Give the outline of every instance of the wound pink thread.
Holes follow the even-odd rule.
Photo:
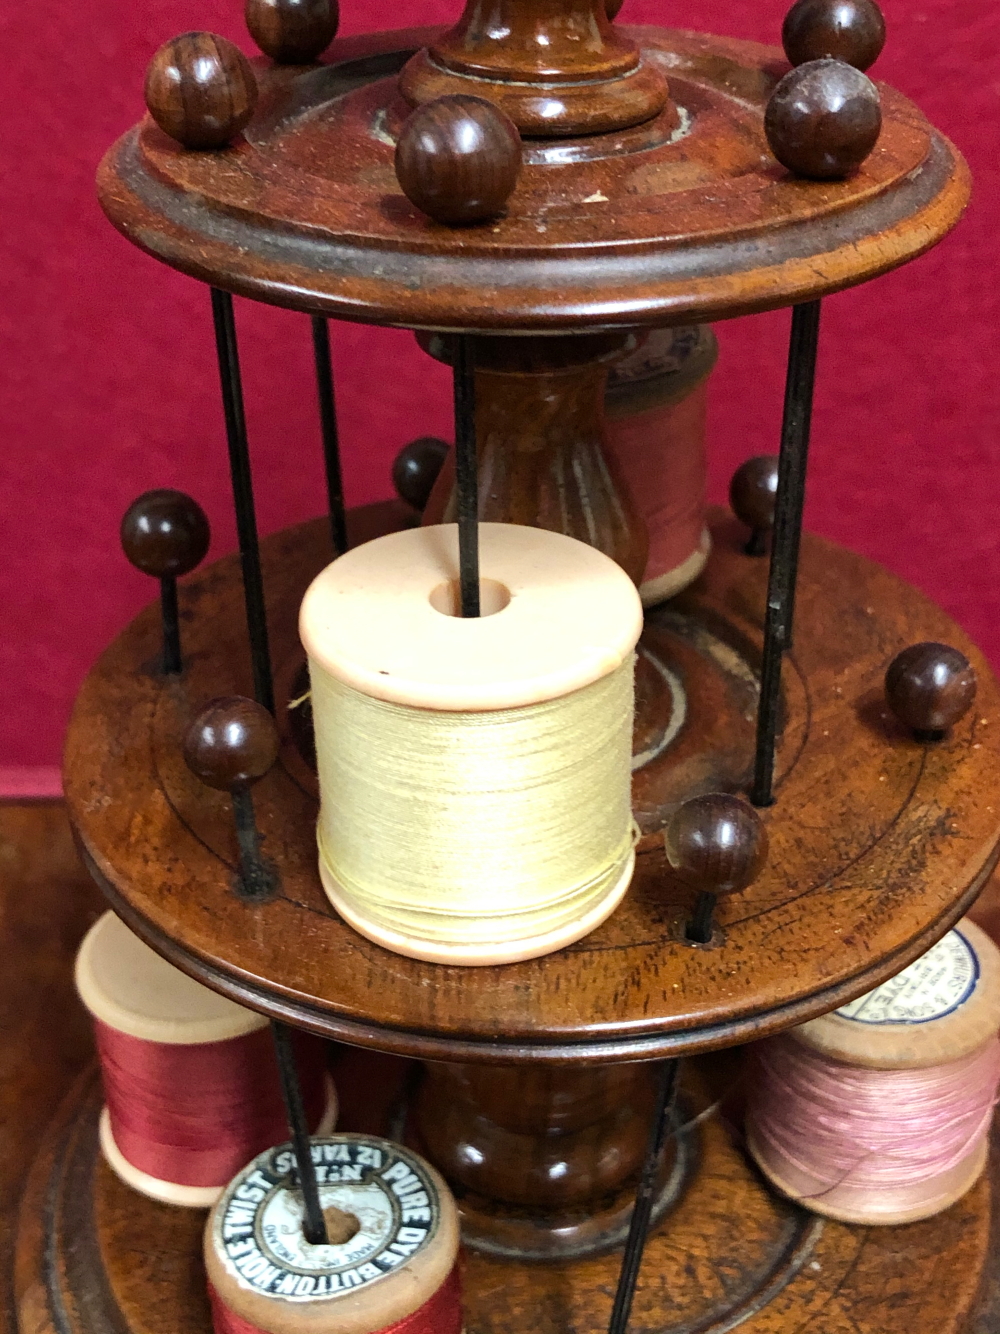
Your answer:
[[[1000,1075],[1000,1041],[994,1040],[964,1058],[929,1068],[898,1070],[858,1068],[825,1057],[787,1034],[761,1043],[755,1049],[751,1104],[747,1124],[771,1161],[789,1163],[820,1184],[818,1190],[797,1198],[816,1199],[842,1185],[873,1192],[926,1189],[928,1182],[949,1172],[977,1149],[989,1131]]]

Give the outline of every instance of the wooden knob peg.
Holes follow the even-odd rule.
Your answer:
[[[766,829],[754,809],[744,801],[728,794],[712,793],[689,799],[678,808],[666,827],[664,838],[667,861],[685,883],[697,891],[698,899],[685,936],[694,943],[707,944],[713,935],[712,919],[717,898],[737,893],[747,888],[759,874],[767,858],[768,844]]]
[[[129,507],[122,520],[120,534],[123,550],[130,563],[145,574],[159,578],[176,578],[190,572],[204,559],[210,545],[210,528],[206,514],[194,499],[184,493],[170,489],[157,489],[141,494]]]
[[[337,0],[245,0],[245,20],[251,36],[262,51],[277,63],[294,65],[311,63],[330,43],[336,35],[339,22],[339,8]]]
[[[407,119],[400,134],[395,155],[395,170],[401,189],[416,207],[438,222],[455,225],[486,221],[500,214],[513,191],[521,168],[521,139],[513,121],[497,107],[483,99],[462,94],[438,98],[415,109]]]
[[[616,18],[622,7],[624,0],[605,0],[605,8],[608,19],[612,21]]]
[[[426,506],[435,482],[449,452],[449,445],[441,439],[431,436],[422,436],[405,445],[396,457],[392,470],[393,485],[401,499],[422,514]]]
[[[764,555],[767,534],[773,528],[778,479],[778,456],[756,456],[744,462],[733,475],[729,491],[730,504],[736,517],[751,529],[751,536],[746,546],[747,555]]]
[[[229,143],[249,122],[257,101],[257,84],[251,65],[236,46],[224,38],[205,32],[190,32],[166,42],[155,54],[148,68],[145,83],[145,101],[152,117],[163,131],[185,147],[192,149],[218,149]]]
[[[786,16],[782,30],[782,42],[787,56],[793,67],[828,57],[842,61],[862,71],[867,70],[879,56],[885,44],[886,26],[882,12],[874,0],[797,0]]]
[[[904,649],[892,661],[886,673],[885,686],[887,701],[894,714],[922,740],[940,739],[970,708],[976,696],[977,680],[973,667],[961,652],[947,645],[935,642],[924,642]]]
[[[839,60],[821,59],[806,63],[786,75],[777,85],[766,107],[764,123],[766,138],[775,157],[787,169],[807,178],[826,180],[842,178],[857,170],[874,148],[881,130],[881,107],[876,86],[859,70]]]
[[[227,791],[248,786],[264,776],[277,760],[279,739],[275,722],[269,712],[253,700],[240,696],[228,696],[215,699],[204,707],[190,725],[184,740],[184,758],[191,771],[209,787]]]

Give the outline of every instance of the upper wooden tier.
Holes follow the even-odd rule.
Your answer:
[[[808,536],[803,541],[794,651],[786,663],[776,805],[762,813],[771,843],[768,865],[748,891],[725,900],[717,913],[723,936],[707,948],[683,940],[692,901],[651,834],[624,903],[603,926],[573,947],[524,964],[474,968],[425,964],[390,953],[353,932],[331,909],[317,877],[315,782],[287,732],[278,764],[253,790],[265,851],[280,875],[280,892],[270,903],[250,905],[234,894],[236,848],[230,799],[195,780],[182,757],[182,737],[191,718],[210,696],[251,689],[238,558],[228,557],[194,576],[180,588],[186,673],[165,679],[151,670],[161,641],[158,606],[149,607],[105,652],[82,688],[70,728],[64,765],[67,799],[81,848],[116,910],[158,951],[209,985],[258,1010],[348,1042],[435,1059],[571,1062],[650,1058],[729,1045],[808,1019],[870,989],[923,953],[966,909],[995,863],[1000,827],[995,781],[1000,756],[1000,693],[987,665],[959,628],[915,590],[866,560]],[[744,555],[745,530],[716,513],[710,565],[688,593],[650,614],[646,649],[673,677],[686,704],[662,737],[656,760],[635,775],[639,818],[662,826],[666,812],[648,808],[648,791],[655,765],[675,784],[674,802],[690,792],[739,787],[749,767],[768,562]],[[906,644],[936,638],[967,652],[981,680],[975,709],[939,745],[921,745],[887,713],[882,683],[887,663]],[[304,657],[295,632],[300,595],[329,557],[328,526],[319,520],[268,539],[262,551],[281,715]],[[354,542],[393,522],[394,511],[355,514]]]
[[[524,139],[524,167],[505,214],[493,223],[454,228],[430,221],[402,195],[392,166],[396,137],[409,110],[396,79],[413,52],[441,38],[441,29],[411,30],[340,41],[331,47],[325,64],[291,68],[256,61],[260,95],[254,118],[230,148],[214,151],[183,150],[148,118],[111,148],[99,171],[100,200],[110,219],[130,240],[163,262],[223,289],[279,305],[365,322],[431,329],[517,331],[673,323],[724,318],[811,299],[870,279],[910,260],[937,242],[959,219],[969,194],[968,168],[954,149],[903,96],[884,85],[882,138],[859,172],[844,182],[797,179],[774,161],[763,134],[763,107],[788,65],[777,48],[683,32],[639,28],[622,30],[641,47],[643,66],[666,74],[671,99],[659,114],[633,127],[579,137]]]

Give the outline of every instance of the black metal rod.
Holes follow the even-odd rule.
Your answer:
[[[772,805],[775,750],[779,713],[782,657],[792,644],[795,593],[802,525],[821,305],[820,300],[793,307],[774,521],[765,621],[760,700],[758,707],[754,773],[750,796],[754,806]]]
[[[331,535],[335,554],[340,555],[347,551],[348,543],[336,407],[328,322],[325,317],[315,316],[311,318],[318,400],[325,467]]]
[[[717,899],[716,895],[708,891],[700,891],[697,899],[693,916],[686,929],[686,939],[694,943],[705,944],[709,943],[712,938],[714,924],[713,920]]]
[[[274,696],[257,528],[232,298],[228,293],[212,288],[211,294],[221,386],[241,560],[255,697],[258,703],[274,713]]]
[[[258,900],[269,897],[275,887],[273,871],[263,860],[250,787],[244,783],[231,788],[231,794],[239,855],[240,871],[245,897]]]
[[[182,665],[177,587],[176,578],[168,575],[161,578],[161,605],[163,636],[163,671],[170,676],[182,673]]]
[[[290,1030],[284,1023],[272,1021],[272,1031],[286,1112],[304,1207],[304,1235],[311,1244],[327,1244],[328,1238],[320,1200],[308,1129]]]
[[[679,1062],[674,1059],[664,1063],[645,1159],[637,1192],[607,1334],[626,1334],[643,1255],[648,1235],[663,1151],[671,1125],[676,1098]]]
[[[474,365],[472,341],[469,335],[461,335],[456,338],[454,373],[455,458],[459,544],[461,611],[462,617],[478,617],[480,612],[479,548],[478,543],[478,463],[476,443]]]

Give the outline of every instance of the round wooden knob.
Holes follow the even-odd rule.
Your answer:
[[[419,512],[425,509],[432,489],[449,451],[449,446],[444,440],[431,436],[423,436],[407,444],[397,455],[392,468],[393,484],[400,498]]]
[[[763,532],[773,527],[778,478],[778,456],[767,455],[754,457],[746,461],[737,469],[732,478],[729,491],[730,504],[736,517],[756,533]]]
[[[968,710],[975,699],[977,684],[976,673],[965,655],[950,646],[935,642],[923,642],[905,649],[892,660],[886,673],[885,684],[887,702],[898,719],[921,736],[939,735],[955,724]]]
[[[236,46],[224,38],[205,32],[190,32],[168,41],[155,54],[148,68],[145,83],[145,101],[152,117],[163,131],[185,147],[193,149],[217,149],[229,143],[249,122],[257,100],[257,83],[250,64]]]
[[[881,130],[881,111],[879,95],[875,85],[859,70],[838,60],[824,59],[806,63],[788,73],[777,85],[766,107],[764,126],[769,145],[776,159],[792,172],[814,179],[835,179],[845,177],[857,169],[874,148]]]
[[[698,891],[720,897],[740,892],[750,885],[760,872],[767,858],[768,844],[766,829],[755,811],[747,802],[728,794],[712,793],[689,799],[679,807],[667,825],[664,837],[667,860],[685,882]]]
[[[862,71],[867,70],[879,56],[885,43],[886,29],[883,14],[874,0],[797,0],[786,16],[782,30],[782,42],[789,61],[795,66],[827,57],[842,61]]]
[[[521,166],[521,140],[516,126],[504,112],[484,99],[462,94],[442,97],[418,107],[407,119],[399,136],[395,156],[395,168],[400,187],[413,204],[438,222],[455,225],[490,220],[502,211],[515,186]]]
[[[191,771],[208,786],[221,790],[229,790],[252,783],[264,776],[274,764],[279,751],[279,739],[276,724],[269,712],[253,700],[239,695],[216,698],[204,707],[190,725],[184,740],[184,758]]]
[[[193,498],[181,492],[170,489],[157,489],[142,494],[130,505],[121,522],[120,535],[122,547],[130,563],[144,573],[158,578],[179,577],[194,569],[205,557],[210,543],[210,528],[206,514]]]
[[[612,21],[616,18],[622,7],[624,0],[605,0],[605,7],[608,19]]]
[[[336,35],[339,21],[338,0],[245,0],[245,21],[252,37],[261,50],[278,64],[310,64],[330,43]]]

